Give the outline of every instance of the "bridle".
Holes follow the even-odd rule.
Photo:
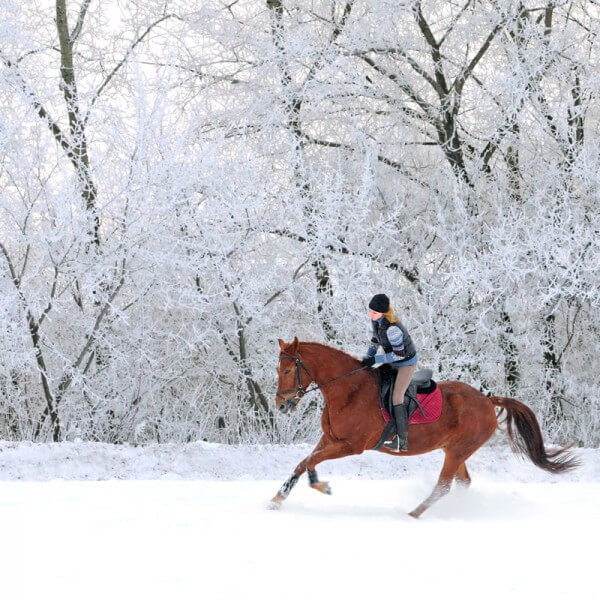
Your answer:
[[[365,369],[369,367],[362,366],[342,375],[329,380],[319,385],[315,381],[313,375],[301,360],[298,353],[294,355],[280,353],[279,359],[295,360],[295,369],[294,384],[295,388],[276,392],[276,396],[284,400],[287,404],[283,404],[279,407],[285,412],[289,408],[295,408],[302,397],[307,394],[317,390],[333,382]],[[315,385],[306,389],[302,386],[301,369],[304,369]],[[284,395],[294,391],[294,396],[287,399]]]
[[[319,387],[318,385],[313,388],[305,389],[302,384],[301,369],[304,369],[308,375],[314,382],[314,378],[309,370],[302,362],[297,352],[295,356],[284,353],[280,353],[279,359],[287,359],[295,361],[295,369],[294,384],[295,388],[276,392],[276,396],[293,403],[294,408],[300,399],[307,393],[313,391]],[[294,392],[294,398],[285,398],[284,395],[289,393]]]

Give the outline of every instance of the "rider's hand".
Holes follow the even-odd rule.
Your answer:
[[[375,358],[372,356],[367,356],[362,359],[361,364],[366,367],[372,367],[375,363]]]

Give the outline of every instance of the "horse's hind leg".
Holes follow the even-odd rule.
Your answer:
[[[409,513],[411,517],[418,518],[427,509],[450,491],[451,485],[454,478],[460,465],[464,463],[463,459],[457,460],[451,453],[446,453],[444,463],[437,483],[429,497],[424,501],[415,509]]]
[[[467,469],[466,462],[463,462],[458,468],[456,473],[455,478],[456,483],[466,488],[470,487],[471,479],[469,473]]]

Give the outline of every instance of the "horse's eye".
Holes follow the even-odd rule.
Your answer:
[[[284,375],[288,375],[291,371],[292,370],[288,369],[284,371]]]

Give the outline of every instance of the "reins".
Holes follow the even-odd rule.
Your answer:
[[[285,390],[277,393],[277,396],[282,396],[287,393],[295,391],[298,397],[302,397],[307,394],[315,391],[329,384],[342,379],[370,367],[363,366],[329,380],[321,384],[317,384],[313,376],[306,366],[302,362],[297,354],[294,356],[282,353],[278,357],[294,360],[296,369],[295,384],[297,380],[297,389]],[[313,381],[314,387],[310,387],[305,390],[302,386],[302,382],[300,372],[300,368],[304,369]]]

